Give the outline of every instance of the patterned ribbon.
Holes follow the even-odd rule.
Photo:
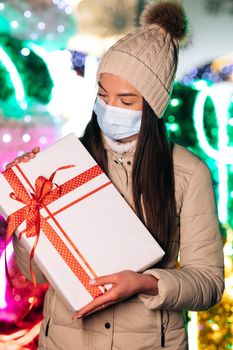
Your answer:
[[[95,298],[102,294],[102,291],[97,287],[88,285],[90,278],[87,273],[57,233],[46,220],[52,219],[58,228],[92,274],[95,278],[97,276],[85,259],[55,218],[48,208],[47,205],[93,179],[103,173],[102,169],[97,165],[59,186],[53,183],[54,176],[58,171],[67,169],[74,166],[67,166],[57,169],[47,180],[45,177],[39,176],[36,180],[34,189],[32,185],[20,167],[17,164],[16,167],[33,192],[29,194],[22,183],[12,169],[10,168],[2,173],[15,192],[10,194],[11,198],[26,205],[10,215],[7,220],[8,225],[6,235],[6,244],[22,222],[26,220],[26,229],[20,233],[19,238],[25,233],[27,237],[36,237],[30,256],[30,271],[35,288],[36,286],[36,279],[31,264],[38,241],[41,229],[51,243],[65,262],[80,281],[92,297]],[[81,198],[60,209],[59,212],[66,209],[79,201],[109,185],[112,182],[108,182],[90,192]],[[42,208],[46,210],[48,215],[45,219],[39,214]]]

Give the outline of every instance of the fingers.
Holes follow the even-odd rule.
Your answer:
[[[28,153],[26,153],[21,156],[15,159],[17,160],[18,158],[19,162],[27,162],[31,159],[29,151]]]
[[[7,164],[6,166],[6,170],[19,163],[19,161],[20,160],[16,159],[14,161]]]
[[[75,313],[72,318],[74,320],[91,314],[95,312],[103,309],[104,304],[104,308],[116,302],[116,298],[114,295],[114,287],[110,289],[105,293],[94,300],[92,301],[83,308],[75,312]],[[108,275],[97,277],[89,282],[91,284],[89,285],[102,286],[108,284],[112,286],[113,285],[117,284],[118,280],[118,274],[110,274],[112,275]]]
[[[79,310],[74,313],[72,319],[75,320],[88,315],[95,312],[99,310],[103,310],[105,308],[110,305],[114,303],[114,301],[111,296],[112,295],[111,290],[109,291],[95,299],[88,304],[86,306]],[[103,307],[104,304],[104,308]]]
[[[34,158],[35,158],[36,154],[40,151],[40,148],[37,146],[33,148],[31,152],[27,152],[25,153],[21,156],[17,157],[14,161],[9,163],[9,164],[6,165],[6,169],[7,169],[13,166],[22,162],[25,163]]]
[[[40,148],[41,147],[37,146],[33,148],[31,152],[33,152],[34,154],[38,154],[36,153],[40,152]]]
[[[83,308],[75,312],[73,316],[73,320],[89,315],[110,305],[124,300],[133,295],[137,293],[138,287],[138,274],[135,272],[126,270],[121,272],[109,275],[102,276],[90,281],[90,284],[96,286],[102,286],[108,284],[112,284],[112,288],[105,293],[89,303]]]
[[[19,163],[23,163],[21,162],[25,163],[29,161],[31,159],[35,157],[34,153],[30,153],[28,152],[24,154],[23,155],[16,158],[13,163],[14,163],[14,165]]]
[[[86,317],[96,312],[105,310],[105,309],[114,304],[114,302],[109,302],[109,303],[101,305],[102,306],[98,307],[95,309],[85,314],[85,318]],[[77,318],[74,318],[75,321]]]

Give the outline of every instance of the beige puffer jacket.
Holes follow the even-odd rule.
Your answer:
[[[39,341],[39,350],[153,350],[162,349],[162,345],[168,350],[188,350],[184,316],[181,310],[203,310],[212,306],[220,300],[224,289],[223,268],[223,245],[219,230],[215,201],[210,173],[206,165],[192,153],[177,145],[174,149],[175,190],[177,206],[177,230],[173,241],[172,252],[172,259],[164,269],[151,269],[145,272],[153,275],[159,280],[158,285],[159,292],[157,296],[139,295],[83,319],[72,321],[72,316],[54,290],[50,287],[46,295],[44,307],[44,316]],[[134,150],[129,151],[122,157],[107,147],[109,162],[109,175],[111,179],[130,205],[132,205],[131,182],[131,176]],[[19,265],[23,273],[30,279],[29,266],[29,258],[21,244],[15,236],[14,240],[15,254]],[[44,277],[34,263],[33,266],[38,282],[44,282]],[[180,251],[180,268],[176,268],[177,257]]]

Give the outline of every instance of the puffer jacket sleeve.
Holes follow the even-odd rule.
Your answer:
[[[14,252],[17,263],[22,273],[28,280],[32,280],[30,272],[30,259],[29,254],[24,247],[15,234],[13,236],[13,240]],[[45,277],[40,270],[34,261],[33,259],[32,261],[32,268],[35,275],[37,284],[46,283],[47,281]]]
[[[210,172],[208,168],[203,162],[199,160],[194,171],[183,198],[183,203],[180,215],[180,268],[176,269],[149,269],[143,273],[152,275],[158,279],[158,296],[152,296],[139,293],[139,299],[144,302],[145,306],[150,309],[185,310],[198,311],[207,309],[220,301],[224,289],[223,256],[223,244],[219,229],[219,225],[217,216],[215,199]]]

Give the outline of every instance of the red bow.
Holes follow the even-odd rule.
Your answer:
[[[27,237],[31,237],[36,236],[37,238],[31,253],[32,258],[34,254],[34,250],[37,244],[39,236],[40,230],[40,210],[46,206],[46,200],[48,197],[54,201],[61,196],[61,191],[59,187],[55,184],[53,184],[53,180],[57,171],[63,170],[69,168],[74,166],[72,165],[59,168],[47,179],[43,176],[39,176],[36,180],[34,193],[24,192],[20,194],[11,193],[9,197],[27,205],[20,209],[9,216],[7,220],[6,243],[7,243],[19,225],[26,219],[26,230],[19,234],[21,238],[22,233],[25,232]],[[55,185],[58,191],[53,191]]]

